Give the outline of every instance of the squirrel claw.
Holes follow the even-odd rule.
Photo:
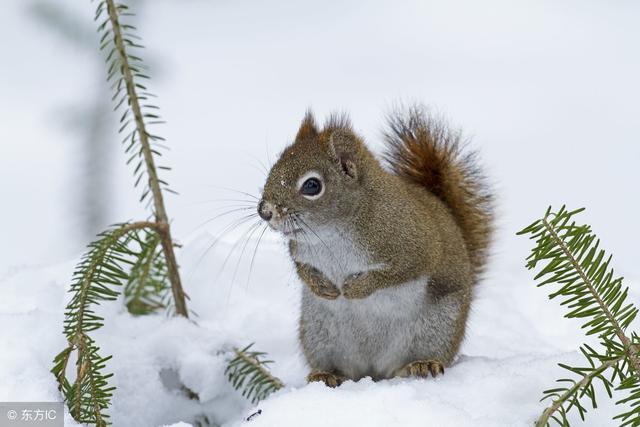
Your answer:
[[[444,374],[444,367],[441,362],[434,360],[419,360],[407,364],[396,372],[396,376],[403,377],[420,377],[425,378],[430,376],[435,377],[438,375]]]
[[[311,287],[311,289],[314,294],[322,298],[334,300],[340,295],[339,289],[332,285],[316,285]]]
[[[323,371],[312,371],[307,377],[307,382],[311,383],[312,382],[322,382],[329,387],[334,388],[340,385],[345,379],[344,377],[329,372]]]

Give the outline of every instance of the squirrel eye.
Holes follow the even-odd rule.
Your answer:
[[[310,196],[317,196],[322,190],[322,184],[318,178],[313,177],[306,180],[303,184],[300,190],[303,195]]]

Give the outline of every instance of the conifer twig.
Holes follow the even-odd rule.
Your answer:
[[[161,242],[167,265],[168,275],[174,299],[176,313],[188,318],[185,295],[181,282],[177,262],[173,248],[173,244],[169,222],[157,174],[152,151],[149,141],[149,137],[143,117],[135,84],[118,17],[118,10],[113,0],[105,0],[109,18],[113,31],[113,39],[119,58],[122,76],[125,82],[127,95],[134,117],[136,129],[145,163],[149,180],[149,186],[153,197],[154,209],[158,232],[161,236]]]
[[[633,303],[627,301],[629,287],[624,287],[622,277],[616,277],[610,265],[612,258],[600,245],[600,241],[588,225],[577,225],[573,217],[585,209],[567,210],[564,206],[554,213],[550,206],[543,217],[519,232],[520,235],[528,234],[536,243],[527,259],[527,269],[534,269],[542,264],[535,278],[538,287],[552,285],[559,287],[548,295],[550,299],[560,298],[560,304],[568,310],[564,317],[582,319],[586,336],[598,336],[601,348],[595,349],[585,343],[580,349],[588,362],[589,366],[575,367],[560,363],[559,366],[578,375],[577,379],[563,378],[556,381],[567,385],[545,390],[543,400],[552,398],[552,404],[544,409],[535,426],[547,426],[552,419],[562,426],[569,426],[568,414],[571,409],[575,409],[583,420],[587,409],[581,400],[586,397],[594,410],[597,406],[594,380],[598,379],[611,399],[613,390],[631,390],[631,395],[625,399],[619,400],[616,404],[630,403],[631,410],[613,418],[623,420],[623,425],[640,426],[640,362],[638,344],[638,337],[635,333],[627,334],[626,330],[638,314],[638,310]],[[610,377],[604,374],[612,370]]]
[[[253,343],[242,349],[234,348],[235,358],[231,360],[225,371],[232,386],[237,389],[242,389],[242,395],[249,399],[254,403],[263,399],[271,393],[285,387],[281,380],[271,374],[266,366],[273,361],[260,359],[267,353],[249,350],[253,345]]]
[[[83,301],[87,299],[87,295],[90,291],[91,281],[94,275],[102,266],[99,261],[102,259],[98,258],[92,262],[86,270],[84,278],[81,285],[81,292],[78,300]],[[112,241],[117,242],[122,237],[132,231],[147,228],[157,228],[157,224],[152,222],[143,221],[127,224],[114,231],[110,238]],[[77,322],[77,327],[81,328],[84,323],[86,304],[83,303],[79,305],[78,313],[75,317],[75,321]],[[77,341],[81,339],[81,329],[78,329],[76,338],[72,341]]]
[[[594,285],[580,264],[576,259],[563,240],[559,237],[554,228],[545,217],[541,220],[546,229],[553,238],[555,242],[570,262],[576,272],[577,272],[594,299],[613,327],[616,335],[623,345],[629,357],[630,362],[634,368],[635,372],[640,374],[640,359],[639,361],[636,347],[631,345],[629,338],[625,334],[623,329],[615,317],[611,312],[596,290]]]
[[[134,26],[119,21],[119,17],[130,15],[127,5],[110,0],[100,0],[95,17],[101,37],[101,50],[110,47],[106,60],[109,64],[107,81],[114,81],[116,111],[124,104],[119,133],[134,124],[122,143],[129,141],[125,153],[133,152],[127,163],[137,159],[134,175],[136,187],[146,173],[147,180],[140,202],[152,194],[154,220],[121,224],[99,234],[98,239],[90,243],[74,272],[70,291],[73,295],[65,310],[64,331],[68,345],[55,357],[52,370],[72,416],[78,422],[105,426],[109,424],[109,416],[105,411],[110,407],[113,388],[107,380],[114,374],[104,372],[107,362],[112,356],[103,357],[98,353],[100,349],[89,333],[102,327],[105,319],[94,311],[94,307],[102,302],[116,300],[120,294],[119,288],[125,285],[125,301],[129,297],[127,308],[133,313],[145,314],[159,307],[158,299],[170,285],[176,314],[188,317],[184,292],[181,284],[167,212],[164,203],[162,190],[172,191],[158,175],[157,169],[170,169],[155,164],[154,156],[162,155],[157,149],[162,138],[149,132],[148,126],[161,122],[157,113],[157,106],[140,103],[152,96],[136,79],[149,79],[140,71],[145,67],[140,58],[128,52],[128,48],[142,48],[134,40],[140,39],[133,33]],[[70,383],[66,374],[72,353],[77,355],[75,379]]]
[[[255,355],[246,353],[247,349],[241,350],[236,348],[234,351],[237,357],[238,357],[248,364],[255,366],[265,378],[269,378],[276,388],[280,389],[284,386],[281,380],[271,374],[264,366],[265,363],[270,363],[270,361],[262,361],[258,359]]]
[[[548,425],[550,417],[559,409],[560,409],[569,398],[581,389],[590,384],[593,379],[618,363],[624,359],[624,355],[620,357],[607,361],[589,373],[584,375],[582,380],[577,382],[556,399],[551,405],[544,410],[539,418],[536,422],[536,427],[544,427]]]
[[[167,274],[166,263],[160,242],[161,236],[155,231],[148,232],[140,239],[136,239],[137,236],[132,236],[139,246],[135,261],[131,267],[128,279],[123,291],[125,304],[129,312],[135,315],[145,315],[162,308],[167,308],[163,300],[168,298],[167,292],[170,292],[170,285],[167,280]]]
[[[109,386],[108,380],[113,374],[104,374],[105,363],[111,356],[103,357],[99,355],[99,348],[88,333],[102,327],[104,319],[93,310],[93,306],[105,301],[115,300],[120,293],[116,290],[128,276],[123,267],[130,264],[129,258],[135,254],[128,248],[127,243],[132,236],[145,229],[157,229],[156,222],[141,221],[132,223],[120,224],[116,228],[100,233],[100,238],[89,245],[89,249],[82,258],[74,273],[71,288],[73,295],[65,310],[64,331],[67,342],[66,348],[54,358],[54,366],[51,371],[55,375],[73,418],[80,422],[104,426],[108,424],[108,414],[104,413],[110,403],[110,398],[114,387]],[[77,354],[75,379],[70,384],[66,374],[72,352]]]

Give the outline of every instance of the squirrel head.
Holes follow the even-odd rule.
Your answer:
[[[367,164],[372,161],[377,163],[362,141],[353,131],[347,116],[332,115],[323,128],[319,130],[311,113],[307,111],[294,142],[284,150],[270,172],[263,190],[262,197],[258,205],[258,213],[273,229],[279,231],[287,238],[295,239],[299,236],[313,236],[319,228],[347,222],[365,199],[366,191],[365,184],[369,168]]]

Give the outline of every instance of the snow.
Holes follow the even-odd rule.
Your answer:
[[[103,305],[100,312],[108,319],[105,326],[94,335],[104,355],[113,354],[107,369],[115,374],[111,383],[117,387],[110,412],[115,426],[183,426],[207,418],[213,425],[238,426],[354,426],[416,426],[428,423],[441,426],[530,426],[545,405],[538,402],[543,389],[549,388],[560,374],[557,362],[582,364],[575,349],[583,341],[576,323],[561,319],[561,310],[553,303],[546,303],[544,290],[537,289],[520,273],[520,265],[511,270],[494,267],[488,279],[478,287],[466,338],[457,362],[436,379],[394,379],[375,383],[368,378],[332,389],[318,383],[305,385],[306,366],[296,339],[300,284],[291,270],[283,243],[271,234],[261,241],[251,272],[248,250],[238,262],[239,244],[221,274],[216,274],[236,241],[224,241],[209,250],[185,285],[191,298],[190,308],[198,313],[194,321],[157,315],[134,317],[127,313],[121,301]],[[54,379],[49,372],[53,356],[63,348],[62,309],[68,297],[66,290],[73,262],[49,267],[17,269],[1,278],[0,323],[12,326],[0,329],[0,341],[5,345],[0,355],[0,400],[59,400]],[[254,407],[227,383],[223,373],[232,348],[256,341],[255,348],[269,353],[273,371],[287,386]],[[187,243],[180,253],[185,272],[194,266],[213,237],[203,233]],[[586,425],[606,425],[618,411],[603,397],[598,410],[588,414]],[[200,401],[188,399],[181,386],[199,394]],[[640,302],[637,292],[633,291],[631,301]],[[247,246],[253,249],[257,241],[254,237]],[[67,425],[77,425],[67,416]]]
[[[593,225],[630,289],[632,302],[639,303],[637,253],[640,230],[637,226],[639,169],[637,101],[640,96],[638,2],[565,1],[407,1],[390,7],[388,2],[325,1],[227,2],[153,0],[135,2],[153,78],[151,84],[168,124],[160,131],[172,148],[164,161],[174,168],[167,180],[182,195],[166,197],[175,237],[184,245],[178,255],[196,324],[159,315],[132,318],[118,302],[101,306],[108,323],[94,335],[104,353],[115,356],[107,363],[117,389],[110,412],[116,426],[195,425],[205,419],[226,426],[370,425],[529,426],[545,406],[538,399],[563,374],[557,362],[581,364],[576,349],[584,341],[577,322],[561,318],[563,311],[532,283],[532,274],[522,267],[530,244],[513,233],[543,213],[549,204],[588,207],[581,219]],[[459,360],[439,379],[348,382],[336,390],[303,381],[308,371],[296,340],[300,288],[281,241],[268,230],[252,260],[259,231],[235,246],[247,228],[235,229],[211,248],[214,237],[245,210],[207,222],[233,206],[215,200],[239,198],[222,186],[255,194],[265,180],[261,170],[293,136],[306,109],[311,106],[320,120],[331,111],[345,110],[373,148],[379,149],[380,120],[388,106],[396,100],[416,100],[434,106],[472,136],[499,194],[499,225],[493,259],[484,282],[478,286]],[[0,253],[0,401],[43,401],[60,399],[50,370],[52,357],[63,348],[62,321],[71,271],[89,237],[78,232],[83,214],[77,198],[82,182],[82,137],[76,112],[92,109],[92,98],[104,92],[104,66],[93,49],[68,43],[28,15],[27,1],[6,1],[0,20],[1,51],[13,64],[0,70],[0,141],[0,199],[3,204],[3,241]],[[231,348],[252,342],[275,361],[271,369],[288,386],[254,407],[227,384],[223,373]],[[145,217],[119,144],[113,136],[106,224]],[[69,17],[87,25],[92,35],[93,3],[63,0]],[[619,410],[603,397],[584,425],[605,426]],[[186,397],[182,385],[199,394],[200,403]],[[66,425],[76,425],[67,414]]]

